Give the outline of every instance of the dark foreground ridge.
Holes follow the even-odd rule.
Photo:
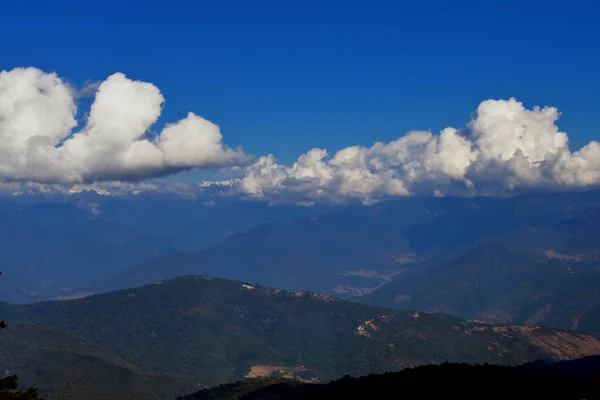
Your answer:
[[[443,399],[451,398],[470,399],[557,399],[565,400],[600,399],[600,389],[598,369],[600,359],[595,358],[595,372],[576,376],[561,374],[545,363],[536,364],[537,368],[525,367],[511,367],[490,365],[446,364],[423,366],[405,370],[400,372],[354,378],[348,376],[326,384],[309,384],[277,377],[252,379],[203,390],[177,400],[257,400],[276,399],[280,400],[361,399]]]

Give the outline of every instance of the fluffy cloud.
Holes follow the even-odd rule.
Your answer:
[[[109,193],[124,193],[167,190],[193,196],[209,193],[241,193],[254,198],[309,203],[316,200],[337,201],[357,199],[367,203],[390,197],[417,195],[451,195],[498,194],[536,188],[554,189],[590,187],[600,184],[600,143],[593,141],[577,151],[570,151],[568,136],[557,128],[558,110],[552,107],[527,109],[518,100],[488,100],[481,103],[470,122],[463,129],[447,128],[436,134],[425,131],[412,131],[389,143],[376,143],[370,147],[350,146],[331,155],[324,149],[313,149],[304,154],[291,166],[281,165],[273,155],[262,156],[254,163],[240,150],[224,146],[218,126],[192,113],[178,122],[166,125],[159,134],[149,135],[149,129],[160,116],[164,99],[158,88],[151,84],[132,80],[117,72],[102,82],[91,82],[79,91],[73,89],[55,74],[48,74],[34,68],[19,68],[0,73],[0,191],[15,193],[44,190],[70,192],[83,188]],[[232,166],[240,178],[225,185],[152,182],[131,184],[126,182],[159,177],[178,171],[196,167],[206,168]],[[78,128],[76,98],[94,95],[94,100],[83,127]]]
[[[593,141],[574,153],[569,150],[567,134],[559,131],[556,124],[560,112],[554,107],[526,109],[523,104],[512,98],[508,100],[487,100],[480,104],[474,117],[463,130],[446,128],[437,135],[423,131],[412,131],[394,141],[387,143],[376,143],[370,147],[353,146],[342,149],[329,158],[325,149],[313,149],[303,155],[291,166],[280,165],[272,155],[264,156],[246,168],[240,187],[246,193],[256,198],[309,200],[321,198],[336,201],[353,198],[369,203],[386,197],[416,195],[446,195],[497,194],[521,189],[542,188],[549,189],[583,187],[600,184],[600,143]]]
[[[135,180],[163,175],[195,167],[203,168],[247,164],[251,159],[240,150],[224,146],[218,126],[192,113],[178,122],[166,125],[160,134],[148,138],[148,130],[159,118],[164,100],[158,88],[150,83],[131,80],[121,73],[115,73],[99,84],[91,84],[78,93],[54,73],[48,74],[34,68],[18,68],[0,72],[0,181],[31,181],[41,183],[85,183],[109,180]],[[86,94],[95,91],[95,97],[84,127],[76,132],[72,131],[77,127],[75,98]]]

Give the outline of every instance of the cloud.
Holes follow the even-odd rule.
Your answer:
[[[488,100],[481,103],[471,121],[461,130],[449,127],[436,135],[426,131],[412,131],[394,141],[387,143],[376,143],[370,147],[353,146],[342,149],[330,157],[325,149],[313,149],[300,156],[292,166],[280,165],[273,155],[263,156],[254,163],[244,168],[245,173],[240,183],[240,190],[256,198],[304,201],[318,199],[333,201],[357,199],[367,203],[390,197],[417,195],[467,195],[484,194],[491,195],[537,188],[552,189],[589,187],[600,184],[600,143],[593,141],[574,153],[569,150],[568,135],[556,127],[559,111],[553,107],[527,109],[515,99],[506,100]]]
[[[74,96],[76,98],[80,98],[93,97],[96,93],[103,81],[91,81],[89,80],[85,82],[81,88],[75,91]]]
[[[69,196],[87,192],[94,192],[99,195],[115,197],[146,194],[163,196],[168,195],[190,199],[203,199],[208,204],[214,204],[216,200],[239,196],[239,180],[233,179],[221,181],[181,182],[156,178],[133,182],[121,181],[107,181],[67,185],[61,184],[40,183],[28,181],[22,181],[0,182],[0,197],[31,196],[43,196],[57,198],[63,196]]]
[[[185,118],[175,123],[167,124],[160,134],[150,138],[147,132],[160,116],[164,99],[158,88],[150,83],[131,80],[121,73],[115,73],[99,84],[94,83],[77,92],[54,73],[47,73],[35,68],[17,68],[10,71],[0,71],[0,180],[67,184],[114,180],[137,180],[165,175],[190,168],[206,168],[246,164],[252,160],[239,149],[232,149],[225,146],[218,126],[190,112]],[[76,132],[72,131],[77,127],[75,98],[94,92],[95,96],[85,126]]]
[[[372,203],[390,197],[418,195],[496,195],[534,189],[566,189],[592,187],[600,184],[600,143],[593,141],[577,151],[570,151],[568,135],[555,125],[560,115],[555,107],[526,109],[517,99],[483,101],[465,127],[458,129],[449,127],[436,134],[426,131],[411,131],[389,143],[377,142],[370,147],[350,146],[331,154],[324,149],[315,148],[303,154],[291,166],[280,164],[271,153],[254,161],[241,150],[227,147],[218,126],[193,113],[174,123],[167,124],[157,135],[149,131],[161,114],[164,99],[158,88],[150,83],[132,80],[118,72],[101,82],[87,82],[81,90],[75,90],[54,73],[47,73],[35,68],[17,68],[0,74],[0,192],[71,192],[84,188],[113,194],[163,190],[188,196],[229,195],[236,193],[250,198],[311,204],[319,200],[341,202],[351,199]],[[167,183],[155,179],[181,170],[220,167],[237,178],[223,185]],[[76,99],[93,95],[93,102],[82,127],[78,127]]]

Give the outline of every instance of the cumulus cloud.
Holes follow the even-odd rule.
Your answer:
[[[520,189],[545,188],[549,189],[583,187],[600,184],[600,143],[593,141],[577,151],[571,153],[567,134],[559,131],[556,123],[560,113],[553,107],[527,109],[515,99],[505,100],[488,100],[481,103],[471,121],[461,130],[449,127],[436,134],[425,131],[412,131],[394,141],[387,143],[376,143],[370,147],[353,146],[342,149],[330,157],[325,149],[313,149],[300,156],[292,166],[280,165],[273,155],[265,156],[245,168],[245,174],[240,183],[241,190],[256,198],[305,200],[310,199],[324,199],[336,201],[352,198],[368,203],[387,197],[417,195],[457,195],[496,194],[516,191]]]
[[[47,73],[35,68],[18,68],[0,72],[0,181],[30,181],[40,183],[85,183],[110,180],[136,180],[163,175],[196,167],[204,168],[246,164],[252,160],[239,149],[231,149],[222,143],[222,135],[218,126],[191,112],[182,120],[166,125],[158,135],[150,136],[147,131],[159,119],[164,99],[158,88],[150,83],[131,80],[121,73],[115,73],[100,83],[91,83],[79,91],[73,89],[54,73]],[[77,109],[75,99],[94,92],[94,99],[85,126],[74,132],[78,124],[75,118]]]
[[[591,187],[600,184],[600,143],[593,141],[576,151],[570,151],[568,135],[559,130],[556,124],[560,114],[554,107],[528,109],[515,99],[483,101],[465,127],[458,129],[449,127],[436,134],[426,131],[411,131],[389,143],[377,142],[370,147],[350,146],[331,154],[324,149],[315,148],[301,155],[293,165],[282,165],[271,153],[253,162],[242,150],[227,147],[218,126],[193,113],[153,134],[149,131],[161,114],[164,99],[159,89],[151,83],[131,80],[121,73],[115,73],[102,82],[89,82],[77,91],[54,73],[46,73],[36,68],[17,68],[0,72],[0,191],[17,193],[31,191],[72,192],[82,188],[109,193],[124,193],[165,190],[195,196],[211,193],[241,193],[252,198],[312,204],[315,200],[338,201],[355,199],[370,203],[389,197],[417,195],[493,195],[540,188],[551,189]],[[239,178],[224,185],[172,183],[141,181],[196,167],[203,168],[226,167]],[[94,100],[81,127],[77,120],[77,98],[92,96]]]

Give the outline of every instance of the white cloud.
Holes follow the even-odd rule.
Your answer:
[[[369,203],[388,197],[421,194],[439,196],[447,195],[498,194],[522,189],[543,188],[553,189],[586,187],[600,184],[600,144],[594,141],[574,153],[569,150],[567,134],[559,131],[556,125],[559,114],[557,109],[552,107],[527,109],[515,99],[503,100],[488,100],[481,103],[475,116],[462,131],[448,127],[437,135],[423,131],[412,131],[394,141],[387,143],[376,143],[370,147],[353,146],[342,149],[329,158],[325,149],[313,149],[299,157],[291,167],[279,164],[272,155],[265,156],[246,168],[240,187],[246,193],[256,198],[309,200],[322,199],[342,201],[351,197]]]
[[[231,149],[225,146],[218,126],[192,113],[176,123],[168,124],[157,137],[147,138],[147,132],[160,116],[164,99],[158,88],[150,83],[131,80],[121,73],[115,73],[101,83],[84,88],[85,94],[95,90],[95,97],[85,126],[77,132],[71,132],[77,127],[75,98],[81,96],[54,73],[48,74],[34,68],[18,68],[0,72],[0,181],[31,181],[41,183],[85,183],[109,180],[135,180],[163,175],[196,167],[204,168],[245,164],[251,159],[239,149]]]
[[[349,146],[331,155],[324,149],[315,148],[302,155],[290,166],[280,164],[273,155],[262,156],[249,166],[250,158],[240,150],[225,146],[218,126],[192,113],[180,121],[167,124],[158,135],[149,135],[149,129],[160,116],[164,99],[158,88],[152,84],[132,80],[120,73],[115,73],[102,82],[90,82],[77,92],[54,73],[48,74],[34,68],[19,68],[0,73],[0,192],[72,192],[85,188],[113,194],[163,190],[188,196],[227,195],[237,192],[254,198],[310,204],[317,200],[336,201],[355,199],[370,203],[389,197],[420,195],[444,196],[451,195],[497,194],[537,188],[553,189],[589,187],[600,184],[600,144],[594,141],[574,152],[570,151],[568,136],[557,128],[558,110],[552,107],[527,109],[517,100],[486,100],[480,104],[474,116],[462,130],[449,127],[436,134],[425,131],[412,131],[389,143],[375,143],[371,147]],[[211,185],[141,181],[196,167],[225,167],[239,179],[224,185]],[[83,127],[77,128],[75,98],[94,95],[94,100]]]

